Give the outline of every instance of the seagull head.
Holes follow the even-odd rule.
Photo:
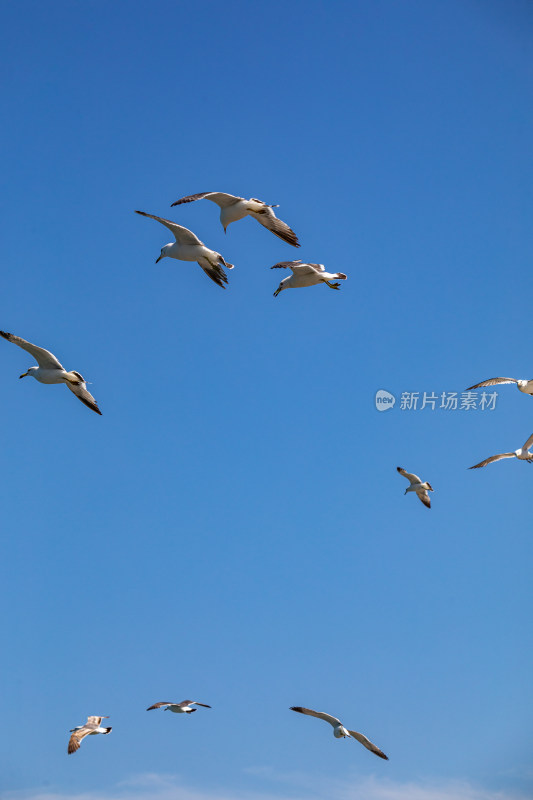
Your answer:
[[[284,278],[280,283],[277,289],[272,296],[276,297],[278,296],[280,292],[287,288],[286,283],[291,279],[289,278]]]
[[[167,251],[171,246],[171,244],[168,244],[161,248],[160,256],[156,259],[155,263],[157,264],[161,259],[167,256]]]
[[[19,376],[19,379],[29,375],[32,375],[34,371],[37,371],[38,369],[39,368],[35,366],[31,366],[26,372]]]
[[[433,487],[428,483],[430,482],[426,482],[427,488],[430,491],[434,491]]]

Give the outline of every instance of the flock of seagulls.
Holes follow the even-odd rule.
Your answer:
[[[333,728],[333,734],[335,738],[352,738],[358,741],[367,749],[384,760],[389,760],[384,752],[374,744],[363,734],[346,728],[339,719],[329,714],[298,706],[294,706],[290,710],[303,714],[316,717],[329,723]],[[109,734],[113,728],[100,726],[102,720],[110,717],[98,716],[89,716],[86,723],[71,730],[71,735],[67,750],[68,754],[72,754],[80,748],[82,740],[88,735]],[[190,714],[196,711],[192,706],[198,706],[211,709],[210,705],[190,700],[185,700],[178,703],[166,701],[157,702],[145,710],[150,711],[162,708],[178,714]]]
[[[228,225],[249,215],[283,241],[295,247],[301,247],[298,238],[293,230],[284,222],[278,218],[273,210],[278,205],[270,205],[255,198],[248,199],[221,192],[205,192],[184,197],[172,203],[172,207],[206,198],[220,206],[220,220],[226,234]],[[158,221],[172,232],[176,241],[165,245],[155,263],[166,257],[187,261],[196,261],[213,281],[223,289],[228,282],[228,277],[223,268],[233,269],[233,265],[226,262],[221,254],[206,247],[191,230],[165,218],[137,210],[136,213]],[[274,293],[275,297],[284,289],[306,287],[324,283],[333,289],[340,289],[340,284],[331,282],[336,279],[346,280],[347,276],[343,273],[327,273],[323,265],[296,260],[276,263],[271,269],[286,268],[291,269],[292,275],[282,281]]]
[[[250,216],[286,243],[294,247],[300,247],[298,237],[288,225],[277,217],[273,209],[277,207],[254,198],[249,199],[220,192],[206,192],[183,197],[173,203],[173,207],[203,199],[211,200],[220,207],[220,220],[225,232],[231,223]],[[157,221],[170,230],[176,240],[162,247],[156,263],[166,257],[198,263],[209,278],[223,289],[228,282],[226,270],[233,270],[233,264],[227,262],[221,254],[208,248],[193,232],[177,223],[159,216],[140,211],[135,212],[140,215]],[[13,334],[0,331],[2,337],[26,351],[36,360],[38,366],[30,366],[20,377],[32,376],[42,384],[65,384],[78,399],[97,414],[102,415],[98,403],[89,391],[82,375],[76,371],[67,371],[51,352]],[[332,289],[338,290],[342,284],[337,282],[348,277],[342,272],[328,273],[322,264],[294,260],[277,262],[270,269],[290,269],[291,275],[283,279],[274,293],[275,298],[285,289],[308,287],[323,283]],[[292,711],[324,720],[332,726],[334,738],[353,738],[378,757],[388,760],[384,752],[361,733],[346,728],[339,719],[329,714],[294,705]],[[80,749],[81,743],[87,736],[111,734],[112,728],[100,725],[105,716],[88,716],[86,724],[72,728],[67,750],[70,755]],[[431,508],[429,493],[434,491],[430,483],[398,466],[397,472],[410,482],[404,493],[414,492],[427,509]],[[178,702],[160,701],[148,707],[147,711],[161,709],[178,714],[191,714],[198,710],[194,706],[210,709],[210,705],[190,700]],[[533,453],[529,451],[533,444],[533,433],[517,451],[493,455],[469,469],[478,469],[498,460],[514,457],[533,463]],[[533,381],[498,377],[471,386],[467,391],[500,384],[514,383],[522,393],[533,395]]]

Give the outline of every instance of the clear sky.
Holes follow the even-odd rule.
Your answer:
[[[489,455],[519,448],[533,431],[533,400],[510,386],[500,387],[495,409],[401,409],[401,392],[454,393],[493,375],[533,378],[531,292],[533,6],[525,0],[358,0],[347,2],[21,2],[4,4],[0,34],[4,83],[1,327],[53,351],[65,366],[83,373],[104,414],[99,418],[64,389],[17,378],[34,362],[21,349],[0,340],[0,389],[2,401],[3,643],[2,798],[22,800],[289,800],[511,800],[532,796],[531,466],[514,459],[471,472],[466,468]],[[203,191],[223,191],[273,202],[303,242],[298,252],[249,219],[221,229],[217,207],[206,201],[170,209],[177,197]],[[172,237],[160,224],[134,215],[134,208],[177,219],[235,265],[225,292],[209,281],[197,265],[155,258]],[[298,256],[349,275],[338,293],[323,286],[272,294],[282,276],[269,266]],[[371,738],[391,759],[383,762],[352,741],[335,741],[327,724],[289,712],[291,704],[328,711]],[[88,739],[76,755],[66,756],[68,731],[91,714],[109,714],[113,735]],[[430,512],[406,490],[396,465],[418,473],[435,487]],[[213,705],[188,717],[144,710],[155,701],[189,698]],[[379,414],[373,398],[380,388],[398,397],[393,409]]]

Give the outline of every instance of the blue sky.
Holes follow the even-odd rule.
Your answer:
[[[531,700],[531,467],[514,459],[472,473],[465,469],[488,455],[520,447],[533,430],[533,401],[510,386],[500,388],[495,410],[405,410],[375,411],[375,392],[457,392],[492,375],[532,378],[530,317],[531,265],[532,7],[526,1],[358,2],[331,3],[17,3],[5,8],[0,36],[5,80],[2,328],[52,350],[66,367],[82,371],[104,414],[95,416],[63,389],[16,379],[33,362],[22,350],[1,342],[3,519],[2,600],[5,610],[2,796],[11,800],[194,800],[324,798],[347,800],[510,800],[533,796]],[[170,203],[184,195],[212,189],[274,202],[301,239],[298,253],[248,218],[222,231],[216,207],[206,201],[170,210]],[[170,237],[164,228],[133,213],[136,208],[178,220],[235,265],[224,293],[193,264],[155,259]],[[271,296],[282,276],[270,265],[297,256],[349,275],[340,292],[318,287]],[[291,704],[324,709],[371,737],[391,758],[383,763],[351,741],[335,741],[324,724],[289,712]],[[87,740],[78,755],[66,757],[67,731],[90,714],[109,714],[113,735]],[[435,488],[430,512],[404,490],[397,464],[423,475]],[[190,697],[214,706],[186,718],[143,710],[157,701]]]

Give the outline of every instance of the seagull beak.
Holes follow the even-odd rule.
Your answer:
[[[25,373],[19,376],[19,380],[20,379],[28,375],[30,373],[28,372]]]
[[[274,297],[277,297],[279,294],[281,290],[278,288],[273,294]]]
[[[156,259],[155,264],[156,264],[164,257],[161,255]]]

